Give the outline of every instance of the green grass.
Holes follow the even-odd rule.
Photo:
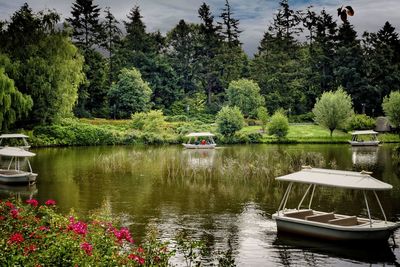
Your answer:
[[[289,130],[288,134],[286,138],[282,140],[278,140],[275,136],[268,135],[267,133],[262,133],[262,142],[265,143],[347,143],[351,138],[351,134],[338,130],[334,130],[332,137],[330,135],[330,131],[327,129],[318,125],[312,124],[293,124],[289,126]],[[379,134],[378,139],[385,143],[394,142],[400,142],[400,138],[399,135],[391,134]],[[260,132],[262,127],[258,126],[247,126],[242,129],[241,132],[249,134],[249,133]]]

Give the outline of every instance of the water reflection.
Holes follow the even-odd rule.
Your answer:
[[[303,238],[291,235],[286,235],[279,233],[273,243],[281,256],[281,263],[285,266],[297,266],[300,260],[306,262],[308,266],[321,266],[337,259],[345,260],[356,263],[382,264],[389,263],[397,266],[399,265],[393,252],[396,247],[393,243],[385,243],[374,246],[364,246],[361,244],[352,244],[328,242],[310,238]]]
[[[352,159],[353,165],[355,165],[358,167],[365,168],[366,170],[370,169],[378,162],[378,158],[379,146],[372,146],[368,147],[366,146],[364,147],[351,147],[352,153]]]
[[[224,251],[231,248],[238,266],[275,266],[294,265],[301,266],[333,264],[339,266],[373,262],[369,258],[349,259],[344,256],[319,252],[311,252],[307,248],[274,243],[276,239],[276,226],[270,215],[276,211],[287,184],[275,182],[274,177],[298,170],[301,165],[311,165],[315,167],[334,167],[338,169],[360,171],[366,168],[352,162],[353,152],[348,145],[238,145],[205,152],[184,150],[181,146],[126,146],[59,148],[47,148],[34,150],[37,156],[32,159],[32,168],[39,174],[35,198],[42,203],[48,199],[56,199],[60,212],[67,213],[73,208],[78,215],[84,216],[94,209],[100,209],[105,202],[115,214],[124,215],[124,224],[130,228],[136,240],[140,242],[149,228],[154,226],[159,229],[161,239],[172,239],[178,230],[183,229],[190,232],[194,238],[204,240],[212,252]],[[393,192],[378,192],[389,220],[398,220],[400,212],[400,180],[392,162],[393,146],[383,145],[376,151],[354,151],[357,157],[371,154],[374,159],[368,162],[375,177],[393,185]],[[316,209],[330,210],[346,214],[366,215],[362,195],[358,191],[321,189],[315,196]],[[287,205],[297,205],[305,190],[300,187],[294,190]],[[371,200],[371,209],[378,212],[372,216],[381,216],[379,207]],[[392,257],[383,257],[381,262],[393,264]],[[207,257],[203,259],[207,265],[216,260]],[[0,198],[7,197],[10,193],[0,191]],[[400,255],[397,247],[392,253],[399,259]],[[396,232],[396,242],[400,244],[400,235]],[[178,257],[175,265],[180,265]]]
[[[185,157],[187,161],[188,167],[193,168],[209,168],[213,166],[216,150],[214,149],[187,149],[182,152],[182,153],[184,157]]]
[[[14,196],[26,198],[33,198],[38,192],[38,190],[35,184],[31,185],[12,185],[0,184],[0,195],[6,197],[10,197]]]

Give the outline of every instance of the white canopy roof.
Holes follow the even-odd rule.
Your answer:
[[[379,133],[373,130],[361,130],[359,131],[355,131],[350,134],[355,135],[362,135],[373,134],[377,134]]]
[[[28,138],[28,136],[23,134],[2,134],[1,136],[0,134],[0,138]]]
[[[35,156],[35,153],[30,152],[25,150],[21,148],[15,147],[5,147],[1,149],[0,150],[0,154],[1,156],[18,157],[30,157]]]
[[[215,136],[215,135],[209,132],[195,132],[193,133],[188,134],[185,136],[190,137],[204,137],[211,136]]]
[[[388,190],[392,189],[392,185],[383,182],[372,177],[366,172],[357,172],[336,170],[313,168],[308,168],[297,172],[283,176],[277,177],[275,180],[301,183],[312,184],[345,188],[354,189],[377,190]]]

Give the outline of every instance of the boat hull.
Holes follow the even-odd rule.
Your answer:
[[[349,141],[349,143],[353,146],[378,146],[380,142],[381,141],[365,141],[361,142],[355,141]]]
[[[0,169],[0,183],[5,184],[32,184],[36,182],[36,179],[38,174],[30,172],[19,171],[11,170],[4,170]]]
[[[207,144],[203,145],[199,144],[200,145],[190,144],[181,144],[187,149],[214,149],[216,146],[216,144]]]
[[[273,218],[276,220],[278,232],[288,233],[310,237],[333,241],[352,241],[356,242],[373,241],[387,241],[390,236],[397,227],[398,229],[398,224],[393,222],[381,223],[378,227],[366,225],[362,227],[358,226],[335,226],[321,223],[313,222],[297,219],[282,217],[274,214]]]

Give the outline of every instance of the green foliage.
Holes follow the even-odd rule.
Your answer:
[[[361,130],[374,129],[375,127],[375,120],[372,118],[364,114],[356,114],[352,116],[351,116],[347,123],[346,130],[350,131],[355,130]]]
[[[313,109],[313,114],[314,112],[316,122],[321,125],[329,129],[332,137],[333,131],[338,128],[343,128],[348,120],[352,115],[353,113],[351,97],[347,93],[343,91],[343,88],[339,87],[338,91],[332,92],[333,91],[325,92],[317,101]]]
[[[269,117],[269,115],[267,109],[263,106],[259,107],[258,106],[257,113],[257,117],[261,122],[263,132],[265,132],[265,130]]]
[[[235,106],[239,107],[242,112],[244,116],[248,117],[250,116],[255,117],[257,114],[257,108],[265,104],[264,98],[260,94],[260,89],[257,83],[251,80],[245,79],[240,79],[242,80],[233,81],[230,83],[228,88],[226,92],[227,94],[228,102],[230,106]]]
[[[79,220],[74,214],[64,215],[58,214],[55,200],[48,200],[42,205],[35,199],[30,199],[23,203],[15,199],[0,201],[0,227],[2,231],[0,238],[0,265],[5,266],[123,266],[167,266],[170,258],[175,253],[167,248],[168,243],[159,241],[154,237],[149,237],[141,244],[135,244],[128,228],[121,227],[116,224],[111,213],[111,208],[104,204],[102,209],[92,214],[90,221]]]
[[[60,122],[62,123],[48,126],[39,126],[35,127],[33,133],[35,137],[32,140],[34,145],[49,146],[56,145],[66,146],[105,145],[109,145],[119,143],[119,135],[111,129],[79,122],[73,119],[65,119]]]
[[[133,68],[131,69],[122,69],[120,74],[118,76],[118,81],[111,88],[109,92],[110,103],[110,107],[114,114],[114,117],[121,118],[126,118],[137,112],[141,112],[146,111],[150,109],[150,99],[152,91],[147,82],[142,80],[140,72],[137,69]]]
[[[280,139],[285,137],[288,133],[289,127],[289,123],[288,119],[282,110],[277,110],[271,117],[270,122],[268,128],[268,132],[270,135],[274,135],[278,137]]]
[[[159,133],[165,130],[165,119],[163,114],[161,110],[152,110],[148,112],[142,112],[136,113],[132,115],[132,124],[135,129],[145,132]]]
[[[243,128],[244,124],[244,118],[242,113],[238,107],[232,107],[224,106],[218,113],[216,117],[216,122],[218,129],[218,130],[222,135],[227,136],[231,136],[237,131],[238,131]]]
[[[4,68],[0,68],[0,130],[5,131],[18,119],[22,117],[27,115],[32,106],[32,99],[28,96],[24,95],[15,88],[14,81],[9,78],[4,72]]]
[[[400,91],[392,91],[389,96],[387,96],[384,98],[382,106],[386,116],[388,116],[391,123],[396,127],[400,127]]]

